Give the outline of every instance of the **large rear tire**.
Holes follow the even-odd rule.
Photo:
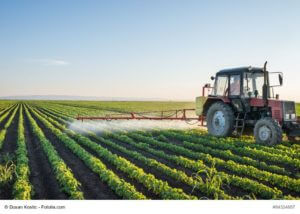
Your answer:
[[[233,111],[230,106],[229,106],[222,102],[217,102],[213,104],[212,104],[208,110],[206,117],[208,132],[212,135],[218,137],[226,137],[231,135],[233,131],[234,125],[234,115]]]
[[[282,142],[282,129],[278,123],[278,122],[271,118],[262,118],[256,122],[254,129],[254,135],[257,143],[265,145],[270,145],[270,146],[278,144]]]

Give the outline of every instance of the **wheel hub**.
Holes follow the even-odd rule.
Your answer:
[[[219,134],[223,132],[225,128],[225,119],[224,115],[222,111],[216,111],[214,114],[213,118],[212,123],[214,130]]]
[[[267,126],[263,126],[259,128],[259,136],[261,140],[266,141],[270,138],[271,134],[271,131]]]

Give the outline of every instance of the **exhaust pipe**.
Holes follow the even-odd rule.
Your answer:
[[[267,64],[267,60],[264,64],[263,70],[264,74],[264,79],[263,90],[263,94],[264,106],[267,107],[268,105],[268,73],[266,68]]]

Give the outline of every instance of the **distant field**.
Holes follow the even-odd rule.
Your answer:
[[[298,116],[300,116],[300,104],[298,102],[296,105],[296,111]]]
[[[36,104],[41,105],[54,104],[61,107],[70,109],[69,115],[76,116],[79,114],[84,115],[88,114],[89,115],[102,115],[109,112],[140,112],[155,111],[170,110],[188,108],[195,108],[194,102],[141,102],[129,101],[131,102],[125,101],[104,102],[98,101],[35,101],[31,102],[28,102],[34,105]]]
[[[74,117],[78,115],[104,115],[110,112],[142,112],[173,109],[194,108],[194,102],[107,102],[53,101],[0,101],[0,199],[229,199],[300,199],[300,144],[286,141],[273,147],[269,147],[256,144],[252,137],[232,138],[217,139],[198,129],[145,129],[128,130],[118,126],[111,130],[102,127],[109,127],[114,123],[106,122],[75,122]],[[298,113],[300,108],[297,104]],[[131,126],[129,121],[126,125]]]
[[[66,107],[75,107],[71,109],[74,111],[69,112],[72,116],[76,116],[80,113],[84,113],[80,109],[87,109],[90,116],[92,114],[99,115],[103,115],[103,112],[129,112],[136,111],[134,112],[155,111],[168,110],[172,109],[195,108],[195,102],[163,102],[147,101],[143,102],[133,101],[111,101],[113,102],[105,101],[25,101],[30,104],[35,105],[39,104],[40,105],[55,104],[59,106]],[[9,105],[15,103],[15,101],[0,101],[0,109]],[[296,104],[296,110],[298,115],[300,116],[300,104]],[[76,106],[79,110],[76,111]]]

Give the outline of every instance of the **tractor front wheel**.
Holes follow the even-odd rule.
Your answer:
[[[257,143],[267,145],[274,145],[278,144],[282,142],[282,130],[278,122],[271,118],[262,118],[256,122],[254,129],[254,135]]]
[[[234,121],[234,114],[230,106],[229,106],[222,102],[216,102],[209,107],[206,117],[208,132],[212,135],[218,137],[224,137],[229,136],[231,135],[233,131]]]

